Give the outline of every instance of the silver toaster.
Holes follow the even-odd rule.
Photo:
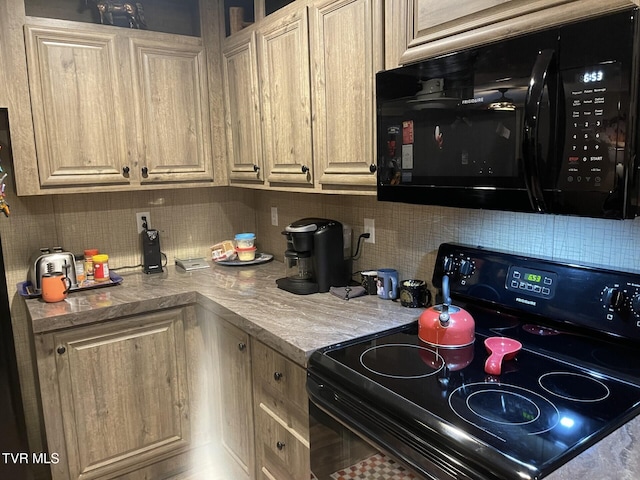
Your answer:
[[[41,249],[31,257],[28,280],[31,282],[34,293],[41,294],[41,279],[44,274],[55,272],[61,272],[71,280],[71,288],[78,288],[78,283],[76,274],[75,257],[72,253],[66,252],[60,247],[55,247],[51,249],[45,248]]]

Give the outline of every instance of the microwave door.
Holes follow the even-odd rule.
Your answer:
[[[545,199],[543,186],[549,183],[553,170],[547,166],[553,165],[554,155],[552,149],[553,138],[558,100],[557,67],[556,55],[554,50],[549,49],[539,52],[533,68],[525,102],[525,115],[523,129],[523,150],[522,154],[525,183],[531,204],[534,210],[541,213],[549,211],[549,206]]]

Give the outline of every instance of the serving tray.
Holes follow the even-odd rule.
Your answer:
[[[85,281],[82,286],[69,288],[69,293],[80,291],[119,285],[123,280],[123,278],[111,270],[109,273],[110,279],[104,282]],[[41,294],[34,291],[31,281],[25,281],[17,283],[17,293],[26,298],[37,298],[41,297]]]
[[[242,261],[238,259],[230,260],[225,260],[214,262],[215,264],[227,266],[243,266],[256,265],[269,262],[274,258],[272,254],[260,253],[256,253],[254,260],[248,261]]]

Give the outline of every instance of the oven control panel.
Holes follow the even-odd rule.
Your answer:
[[[542,298],[551,299],[555,294],[556,286],[558,279],[556,273],[518,266],[511,266],[508,271],[505,287],[509,290],[523,294],[531,295]]]
[[[508,252],[495,251],[460,244],[446,243],[439,247],[432,281],[435,288],[440,288],[444,274],[450,277],[450,293],[453,301],[489,304],[493,308],[506,308],[546,318],[551,323],[573,325],[640,342],[640,272],[625,272],[599,267],[541,258],[536,258]]]

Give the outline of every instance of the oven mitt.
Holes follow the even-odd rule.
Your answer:
[[[342,299],[347,300],[351,298],[357,297],[365,295],[366,291],[364,287],[360,286],[355,286],[351,287],[347,286],[348,287],[330,287],[330,293]]]

